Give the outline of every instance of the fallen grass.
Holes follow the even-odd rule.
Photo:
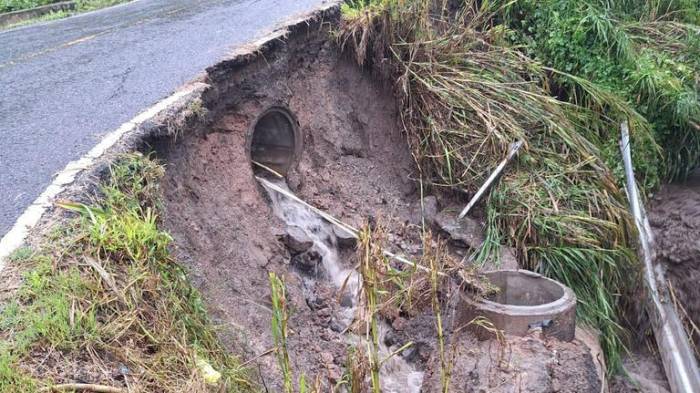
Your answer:
[[[338,33],[341,44],[350,49],[360,65],[366,66],[393,83],[401,111],[401,121],[425,183],[436,189],[456,188],[473,194],[506,154],[511,143],[522,140],[526,145],[491,193],[486,203],[488,241],[474,257],[479,261],[498,258],[496,242],[502,241],[515,248],[521,266],[540,272],[571,287],[579,298],[579,315],[582,321],[599,329],[610,370],[618,369],[623,342],[621,297],[635,289],[634,229],[623,194],[602,150],[610,139],[616,142],[619,120],[628,119],[634,126],[634,138],[651,146],[648,154],[659,156],[648,121],[622,98],[581,78],[544,66],[510,43],[507,28],[499,24],[489,2],[467,1],[456,13],[448,8],[446,2],[427,0],[359,0],[344,6],[345,24]],[[586,94],[586,105],[560,100],[552,84],[552,75],[558,75]]]
[[[37,250],[20,249],[13,257],[13,264],[20,264],[25,272],[16,296],[0,308],[0,392],[33,392],[61,383],[86,382],[145,392],[200,392],[215,391],[244,392],[252,389],[247,375],[236,359],[222,347],[208,318],[201,295],[188,284],[185,270],[169,256],[168,247],[172,238],[158,228],[158,181],[164,169],[149,158],[134,154],[123,157],[112,167],[109,178],[102,186],[100,199],[90,205],[63,201],[60,206],[78,213],[77,217],[55,227]]]

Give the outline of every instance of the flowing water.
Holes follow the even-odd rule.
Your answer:
[[[263,182],[264,186],[269,194],[275,214],[289,225],[301,228],[313,242],[313,248],[322,257],[322,263],[325,274],[321,276],[327,278],[337,289],[344,288],[348,293],[346,297],[352,301],[341,302],[343,306],[338,317],[344,326],[349,326],[354,319],[362,283],[359,273],[353,269],[344,267],[339,258],[336,235],[333,230],[333,226],[310,209],[298,202],[269,187]],[[383,393],[420,393],[423,375],[413,364],[408,362],[400,355],[390,356],[399,347],[389,347],[384,344],[384,337],[391,328],[383,321],[379,326],[379,351],[380,359],[388,359],[381,364],[380,377]],[[348,342],[356,345],[365,343],[362,337],[348,333]],[[286,183],[280,181],[274,184],[284,190],[288,190]]]

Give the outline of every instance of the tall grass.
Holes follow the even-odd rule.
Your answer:
[[[345,13],[346,20],[339,37],[341,44],[350,49],[360,64],[393,81],[408,141],[427,184],[439,188],[454,188],[473,193],[506,154],[511,142],[525,140],[525,148],[491,193],[486,204],[488,220],[487,237],[502,240],[515,248],[521,265],[562,281],[573,288],[579,298],[579,313],[582,319],[601,330],[605,352],[612,370],[618,366],[623,332],[620,326],[620,296],[633,289],[634,281],[629,279],[637,263],[631,250],[634,229],[613,171],[605,158],[609,140],[615,136],[619,119],[630,119],[635,125],[635,138],[648,142],[650,157],[659,157],[648,122],[622,97],[569,73],[546,67],[510,42],[511,30],[496,23],[501,14],[486,2],[467,1],[456,13],[447,8],[447,2],[423,0],[365,2],[362,8]],[[585,95],[585,102],[563,101],[552,83],[554,76],[569,83]],[[478,254],[480,259],[494,258],[497,248],[490,241]]]
[[[286,297],[286,290],[283,281],[275,274],[271,272],[269,275],[269,279],[271,291],[272,309],[273,310],[271,323],[272,327],[272,334],[275,344],[275,351],[282,374],[285,393],[294,393],[293,383],[287,344],[287,327],[288,315]]]

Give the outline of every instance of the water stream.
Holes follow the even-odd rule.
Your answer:
[[[345,285],[345,290],[349,293],[344,297],[352,300],[343,302],[337,317],[344,326],[349,326],[354,319],[362,284],[360,274],[353,269],[344,267],[339,258],[337,239],[332,225],[304,205],[278,192],[262,183],[269,194],[274,212],[280,218],[289,226],[295,226],[303,230],[308,237],[313,240],[313,249],[321,256],[322,264],[325,274],[319,276],[319,280],[326,277],[338,290]],[[399,347],[389,347],[384,344],[384,337],[391,328],[384,321],[380,325],[379,359],[388,359],[381,364],[380,377],[383,393],[420,393],[423,375],[413,364],[408,362],[400,355],[389,356]],[[347,338],[349,344],[357,344],[363,342],[363,337],[348,333]],[[279,181],[274,184],[283,189],[288,190],[286,183]]]

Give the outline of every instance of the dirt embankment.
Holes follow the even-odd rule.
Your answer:
[[[241,353],[260,371],[260,382],[272,391],[279,391],[280,376],[273,356],[260,356],[274,346],[270,331],[270,294],[267,272],[275,272],[286,280],[291,312],[289,349],[295,376],[304,373],[310,380],[319,375],[324,384],[336,384],[341,377],[349,341],[335,322],[340,301],[333,286],[318,281],[311,283],[293,266],[291,253],[283,244],[285,225],[273,215],[264,191],[255,180],[246,148],[257,117],[272,105],[287,108],[295,118],[303,139],[303,151],[287,177],[290,189],[306,201],[357,227],[367,219],[380,218],[387,227],[393,250],[410,255],[420,251],[420,194],[417,186],[415,165],[399,126],[395,101],[389,86],[383,86],[341,54],[329,38],[328,24],[315,23],[297,28],[285,43],[275,42],[260,56],[224,63],[208,71],[210,87],[203,102],[213,121],[176,139],[152,140],[159,157],[168,164],[163,186],[165,203],[164,223],[177,242],[177,255],[189,266],[194,283],[204,293],[211,313],[223,327],[221,335],[230,350]],[[525,391],[599,391],[598,379],[589,377],[595,365],[580,343],[565,344],[554,340],[508,340],[504,350],[519,354],[515,363],[506,358],[507,368],[484,361],[492,356],[492,343],[474,344],[466,332],[454,338],[456,368],[454,390],[459,391],[474,378],[483,382],[473,383],[474,388],[505,392],[517,385]],[[427,314],[395,316],[390,322],[393,338],[415,341],[414,351],[402,354],[427,371],[423,391],[437,391],[434,321],[428,309]],[[452,196],[435,195],[432,210],[452,204]],[[346,249],[341,255],[345,266],[354,266],[353,251]],[[530,369],[546,370],[535,378],[523,379]],[[566,370],[578,370],[583,379],[565,377]],[[563,354],[577,354],[571,360]]]
[[[679,316],[700,327],[700,171],[695,171],[686,182],[666,185],[653,197],[649,213],[649,220],[654,234],[656,259],[666,270],[666,277],[669,282],[678,305]],[[700,337],[697,332],[692,336],[696,344]]]

